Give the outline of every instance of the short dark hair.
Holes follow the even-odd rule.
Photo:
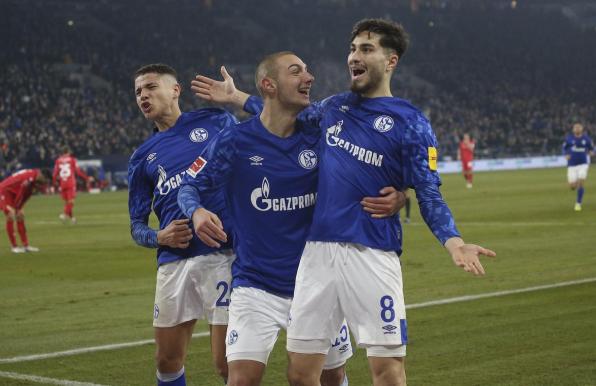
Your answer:
[[[165,64],[160,63],[151,64],[145,65],[136,70],[133,78],[135,79],[138,77],[149,73],[166,74],[170,75],[177,79],[177,74],[175,70],[170,66]]]
[[[276,80],[278,75],[277,63],[277,59],[283,56],[290,55],[296,55],[291,51],[280,51],[268,55],[263,58],[259,63],[255,72],[255,84],[258,91],[264,97],[260,84],[261,80],[266,77],[270,77]]]
[[[380,35],[380,43],[381,47],[394,50],[401,60],[408,47],[409,41],[409,36],[402,25],[390,20],[369,18],[358,21],[353,28],[350,43],[354,40],[356,36],[363,32],[371,32]]]

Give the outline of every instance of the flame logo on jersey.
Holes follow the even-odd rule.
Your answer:
[[[271,189],[270,183],[266,177],[264,177],[261,186],[252,191],[250,200],[254,208],[260,211],[264,212],[272,210],[273,211],[290,211],[314,206],[316,199],[317,193],[309,193],[299,196],[275,198],[269,198]]]
[[[182,182],[183,177],[186,172],[186,170],[168,179],[166,170],[160,165],[158,165],[158,181],[156,187],[160,194],[160,195],[164,196],[168,194],[172,190],[178,188]]]
[[[339,141],[339,135],[342,130],[343,122],[343,120],[339,120],[336,125],[329,127],[326,131],[326,141],[329,146],[337,146],[337,145]]]

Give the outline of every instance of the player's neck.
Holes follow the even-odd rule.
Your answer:
[[[273,103],[265,103],[263,110],[260,116],[260,120],[264,127],[271,133],[279,137],[284,138],[291,136],[295,130],[296,119],[298,112],[291,111],[286,109],[280,108],[280,106],[273,106]]]
[[[165,131],[174,126],[181,114],[181,111],[178,105],[173,106],[168,112],[164,114],[154,121],[155,124],[158,130],[161,132]]]
[[[393,97],[391,96],[393,96],[391,92],[390,85],[389,83],[382,82],[379,86],[364,93],[359,94],[365,98]]]

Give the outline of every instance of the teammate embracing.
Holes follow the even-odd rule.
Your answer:
[[[300,58],[290,52],[280,52],[267,57],[257,66],[256,84],[264,100],[264,107],[259,115],[223,133],[189,169],[179,193],[179,204],[188,217],[192,218],[196,233],[208,245],[217,246],[228,237],[222,229],[222,222],[203,201],[203,195],[213,189],[224,188],[234,228],[235,249],[237,258],[232,267],[233,281],[227,349],[231,385],[260,385],[269,356],[280,329],[287,328],[296,275],[301,254],[309,229],[317,196],[317,185],[321,145],[320,130],[306,122],[296,120],[297,114],[310,104],[309,95],[313,78]],[[352,353],[347,328],[340,322],[326,340],[330,353],[321,365],[316,381],[326,385],[346,384],[343,366]],[[377,199],[397,203],[397,194]],[[371,206],[366,202],[360,205],[361,195],[358,200],[359,210],[368,216],[362,207]],[[389,205],[386,215],[391,216],[399,209]]]

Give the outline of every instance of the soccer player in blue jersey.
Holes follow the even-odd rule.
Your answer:
[[[227,346],[230,385],[260,385],[268,358],[280,329],[287,326],[291,300],[294,292],[295,276],[310,224],[317,195],[318,164],[320,148],[320,129],[295,120],[299,112],[309,105],[309,94],[313,79],[302,60],[290,52],[280,52],[267,57],[259,64],[256,74],[256,84],[264,99],[264,107],[261,114],[223,133],[193,165],[188,171],[179,194],[179,204],[188,217],[192,219],[197,234],[208,245],[216,246],[227,239],[220,220],[203,202],[203,195],[213,189],[224,188],[234,225],[235,250],[238,257],[232,266],[233,284]],[[316,376],[325,385],[340,385],[344,379],[343,364],[352,353],[346,328],[340,323],[335,334],[329,337],[330,354],[320,367],[327,370]]]
[[[136,150],[130,158],[128,174],[129,188],[129,208],[132,237],[139,245],[157,249],[158,268],[154,312],[154,324],[156,345],[157,385],[186,386],[184,366],[187,350],[196,320],[205,317],[210,325],[212,357],[217,371],[225,380],[227,376],[227,363],[225,359],[225,344],[231,275],[230,267],[234,257],[229,245],[219,250],[205,245],[192,233],[189,221],[179,209],[177,203],[177,191],[188,166],[193,162],[195,153],[202,151],[210,141],[224,129],[233,125],[236,121],[232,115],[220,109],[203,109],[187,113],[181,113],[178,100],[181,90],[176,78],[176,72],[170,67],[161,63],[140,67],[135,74],[135,90],[137,104],[146,118],[155,124],[155,133]],[[219,193],[206,198],[215,211],[221,214],[223,207],[223,195]],[[159,220],[159,231],[148,227],[148,219],[152,210]]]
[[[563,145],[563,151],[568,163],[568,167],[567,176],[569,185],[572,190],[577,190],[576,201],[574,208],[575,211],[581,211],[584,192],[584,183],[587,177],[590,160],[589,157],[594,155],[594,148],[592,140],[588,135],[584,133],[583,125],[576,122],[573,126],[573,133],[567,136]]]
[[[351,92],[333,96],[308,108],[299,118],[323,128],[323,138],[320,156],[318,193],[313,222],[298,270],[287,343],[290,363],[287,377],[292,385],[318,385],[318,378],[329,347],[329,339],[345,317],[358,345],[366,348],[374,385],[405,385],[405,350],[407,342],[407,329],[400,260],[402,232],[398,218],[389,217],[377,222],[359,209],[360,197],[370,195],[383,186],[392,185],[401,189],[410,188],[415,190],[422,216],[433,233],[446,248],[457,266],[476,275],[485,274],[478,255],[496,256],[494,252],[476,245],[464,243],[457,230],[451,213],[438,190],[441,183],[437,170],[437,141],[429,122],[418,109],[402,99],[392,97],[389,80],[407,47],[408,37],[401,25],[381,19],[365,19],[356,24],[352,33],[348,65],[351,77]],[[203,88],[200,93],[209,93],[210,83],[201,78]],[[227,79],[226,93],[233,95],[234,91]]]

